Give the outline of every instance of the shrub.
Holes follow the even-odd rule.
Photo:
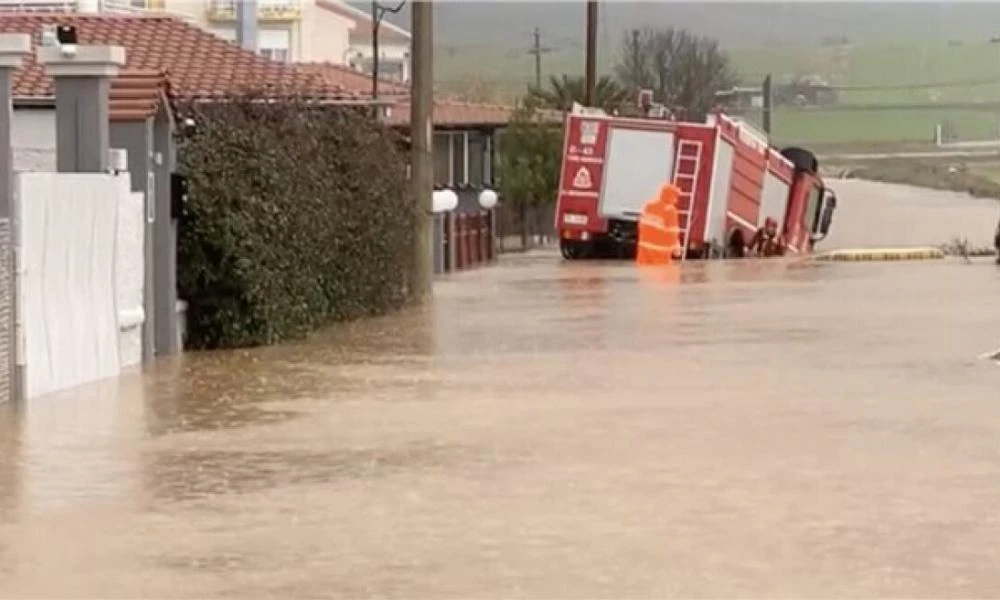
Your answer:
[[[548,112],[540,111],[530,102],[516,110],[498,146],[498,169],[501,197],[506,205],[512,208],[519,216],[523,247],[527,248],[529,232],[527,227],[528,213],[533,209],[542,209],[554,206],[558,193],[563,137],[562,125]]]
[[[384,312],[404,304],[415,211],[407,195],[406,157],[399,152],[393,133],[358,108],[320,106],[299,98],[265,102],[252,93],[209,104],[191,104],[178,111],[195,122],[182,133],[178,148],[180,161],[189,179],[189,198],[181,213],[178,246],[178,292],[188,303],[188,346],[192,348],[236,347],[268,344],[300,336],[331,322]]]

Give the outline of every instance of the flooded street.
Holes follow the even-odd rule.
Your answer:
[[[620,263],[563,263],[553,252],[504,259],[498,267],[441,279],[433,307],[333,329],[302,343],[247,352],[194,354],[161,363],[151,372],[31,402],[23,411],[0,410],[0,598],[308,598],[331,597],[465,598],[986,596],[1000,590],[1000,445],[1000,367],[977,356],[1000,346],[1000,272],[990,260],[881,263],[732,262],[645,271]],[[828,248],[856,243],[927,244],[962,235],[979,244],[991,239],[997,205],[898,188],[849,181],[837,184],[841,205]]]

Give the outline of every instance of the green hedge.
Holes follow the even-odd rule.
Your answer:
[[[415,212],[407,193],[406,156],[400,152],[396,135],[359,108],[314,106],[303,99],[262,102],[253,94],[214,103],[180,107],[179,114],[195,123],[181,133],[178,158],[189,179],[189,198],[182,211],[178,244],[179,296],[188,302],[188,347],[197,349],[262,345],[302,336],[330,322],[381,313],[400,306],[407,300],[406,276],[410,262]]]

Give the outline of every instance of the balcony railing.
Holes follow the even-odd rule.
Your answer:
[[[288,21],[298,20],[301,16],[301,7],[300,0],[258,0],[258,20],[263,22]],[[236,0],[209,0],[207,15],[208,19],[214,21],[233,21],[236,17]]]
[[[151,13],[164,14],[193,22],[195,18],[191,15],[163,10],[162,3],[157,7],[155,2],[141,2],[134,0],[98,0],[96,3],[92,2],[82,3],[78,0],[0,0],[0,12],[54,12],[65,13],[84,12],[113,13],[147,14]]]

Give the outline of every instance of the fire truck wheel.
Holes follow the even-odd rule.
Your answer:
[[[591,251],[591,243],[574,240],[568,240],[562,239],[560,242],[560,250],[564,259],[569,260],[580,260],[588,257]]]

